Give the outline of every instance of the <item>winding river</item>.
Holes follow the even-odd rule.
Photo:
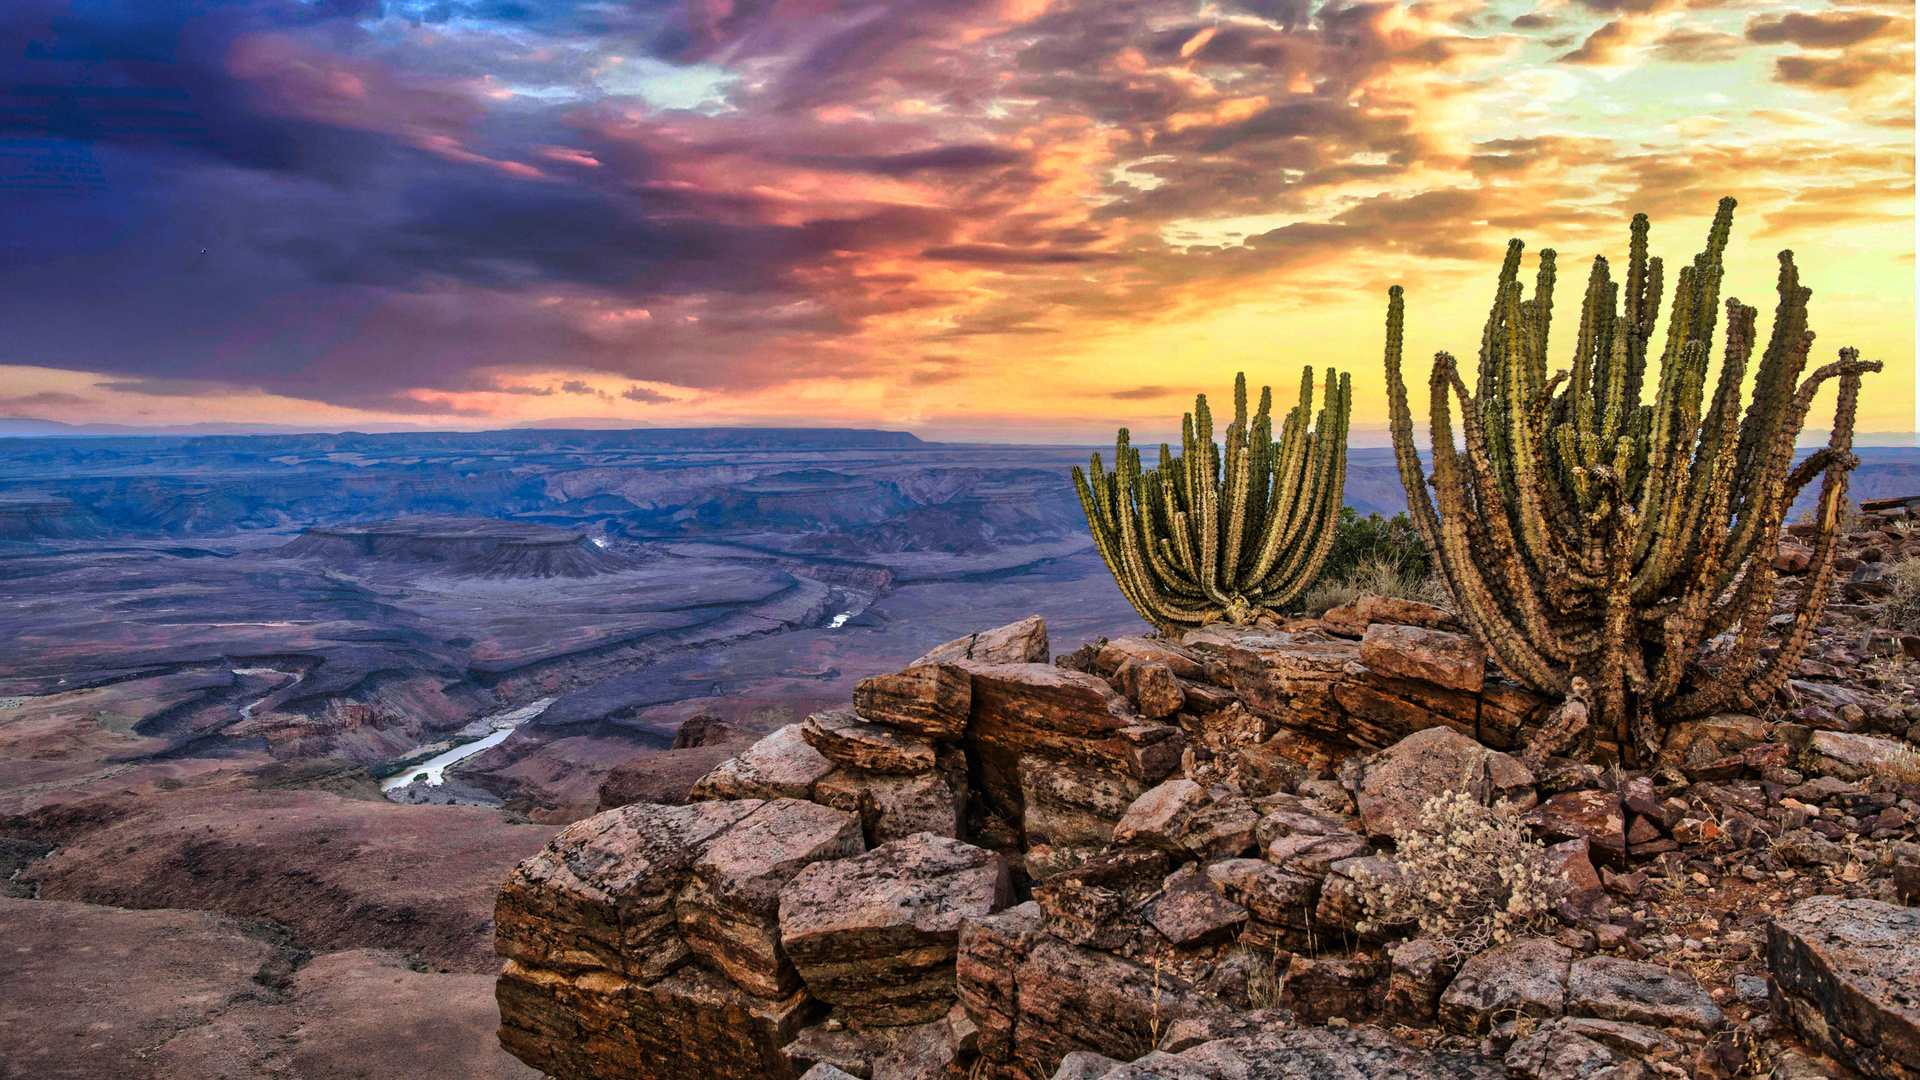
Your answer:
[[[504,742],[520,724],[536,717],[555,701],[556,697],[546,697],[519,707],[476,720],[464,727],[455,737],[480,736],[383,779],[380,784],[381,792],[391,792],[423,778],[426,786],[440,786],[444,781],[444,772],[449,766]]]

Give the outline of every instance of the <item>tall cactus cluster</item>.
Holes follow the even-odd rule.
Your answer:
[[[1214,442],[1212,415],[1203,394],[1183,420],[1181,453],[1162,443],[1157,468],[1146,471],[1125,427],[1118,431],[1113,472],[1104,472],[1098,453],[1091,457],[1091,479],[1076,466],[1073,479],[1101,555],[1125,595],[1144,619],[1169,635],[1220,620],[1246,626],[1291,602],[1311,584],[1330,546],[1342,501],[1351,400],[1350,376],[1328,370],[1323,405],[1309,430],[1314,391],[1313,368],[1304,371],[1298,405],[1283,420],[1277,440],[1272,429],[1270,388],[1263,387],[1257,411],[1249,418],[1245,374],[1236,376],[1234,421],[1225,430],[1224,449]]]
[[[1755,339],[1756,309],[1727,299],[1725,348],[1712,398],[1704,398],[1734,199],[1721,200],[1703,252],[1680,271],[1657,373],[1649,379],[1648,358],[1663,287],[1662,260],[1647,257],[1648,220],[1634,217],[1624,299],[1604,257],[1595,259],[1587,284],[1570,370],[1547,376],[1546,356],[1555,277],[1553,250],[1541,251],[1532,299],[1522,298],[1520,240],[1510,242],[1483,337],[1476,386],[1470,391],[1452,355],[1436,354],[1431,377],[1432,493],[1416,449],[1402,368],[1402,288],[1391,288],[1385,354],[1392,430],[1399,469],[1414,517],[1466,620],[1507,674],[1536,691],[1565,697],[1577,676],[1589,682],[1593,723],[1631,759],[1657,750],[1666,724],[1763,702],[1795,671],[1823,611],[1834,572],[1836,518],[1856,459],[1850,446],[1861,375],[1882,368],[1849,348],[1801,381],[1814,335],[1807,327],[1808,288],[1801,286],[1790,250],[1781,252],[1775,320],[1743,417],[1740,397]],[[1772,565],[1789,505],[1816,475],[1823,477],[1811,569],[1776,651],[1762,651],[1776,588]],[[1794,466],[1795,443],[1817,388],[1839,379],[1833,430],[1828,445]],[[1727,634],[1732,646],[1703,657],[1702,645]],[[1463,445],[1457,447],[1450,402],[1458,398]]]

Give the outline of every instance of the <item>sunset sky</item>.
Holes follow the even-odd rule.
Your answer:
[[[1725,290],[1772,318],[1777,251],[1792,248],[1812,297],[1816,363],[1848,344],[1888,366],[1862,397],[1861,430],[1911,432],[1915,425],[1913,2],[1594,0],[1323,4],[1302,0],[1166,3],[1153,0],[6,0],[0,61],[0,416],[152,426],[222,421],[365,430],[386,426],[849,424],[958,440],[1099,443],[1120,423],[1161,438],[1198,390],[1224,396],[1239,369],[1290,404],[1303,364],[1355,374],[1355,443],[1380,442],[1385,422],[1381,353],[1387,287],[1405,284],[1416,410],[1435,348],[1473,356],[1507,238],[1560,252],[1553,365],[1565,365],[1589,260],[1605,253],[1624,277],[1628,219],[1645,211],[1671,281],[1701,245],[1718,197],[1738,198]]]

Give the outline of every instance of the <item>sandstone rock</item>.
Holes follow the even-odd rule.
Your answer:
[[[1239,856],[1248,852],[1254,845],[1255,830],[1262,817],[1245,799],[1235,794],[1197,809],[1187,820],[1177,842],[1183,849],[1204,861],[1214,859]]]
[[[1145,663],[1159,663],[1167,665],[1176,676],[1184,680],[1205,681],[1204,666],[1195,654],[1170,642],[1155,639],[1127,636],[1108,640],[1100,647],[1095,660],[1095,668],[1103,675],[1112,676],[1130,659]]]
[[[1210,944],[1231,939],[1248,917],[1248,909],[1226,899],[1214,889],[1207,874],[1194,864],[1189,864],[1166,879],[1163,893],[1146,907],[1146,920],[1168,940],[1178,946]]]
[[[813,801],[857,816],[869,846],[876,846],[921,832],[958,838],[966,797],[965,789],[955,790],[953,777],[938,771],[909,776],[868,772],[843,766],[816,783]]]
[[[969,664],[973,723],[995,722],[1063,735],[1102,736],[1138,722],[1128,701],[1099,677],[1038,663]]]
[[[1049,647],[1045,625],[1041,616],[1035,615],[1008,625],[956,639],[935,648],[913,662],[913,666],[969,661],[985,664],[1043,664],[1048,661]]]
[[[1103,853],[1034,887],[1033,891],[1046,931],[1072,944],[1108,949],[1120,949],[1144,924],[1143,905],[1161,889],[1172,864],[1165,852],[1123,847]]]
[[[1438,607],[1416,601],[1366,594],[1348,603],[1329,610],[1319,620],[1320,627],[1328,633],[1355,638],[1363,637],[1369,625],[1376,623],[1411,626],[1437,630],[1458,630],[1463,628],[1454,613]]]
[[[1101,952],[1080,948],[1041,933],[1013,974],[1019,1000],[1014,1038],[1015,1056],[1051,1071],[1067,1053],[1086,1049],[1131,1059],[1150,1052],[1158,1034],[1180,1019],[1224,1008],[1175,974]]]
[[[495,947],[500,957],[557,974],[597,970],[646,984],[661,979],[691,956],[677,931],[674,900],[706,843],[764,807],[758,800],[673,807],[640,803],[597,815],[563,829],[542,852],[515,868],[500,892],[495,909]]]
[[[1140,715],[1153,719],[1163,718],[1180,710],[1186,702],[1186,696],[1170,666],[1161,662],[1129,657],[1116,672],[1113,681],[1134,704]]]
[[[799,1080],[857,1080],[853,1075],[824,1062],[814,1064]]]
[[[1005,1064],[1013,1060],[1016,1023],[1020,1009],[1015,979],[1023,961],[1043,934],[1041,908],[1031,900],[986,918],[963,920],[959,929],[956,962],[956,987],[959,1000],[976,1029],[976,1049],[986,1061]]]
[[[1549,843],[1580,839],[1587,840],[1592,854],[1617,867],[1624,865],[1627,845],[1625,818],[1619,795],[1607,791],[1585,790],[1561,793],[1550,797],[1527,815],[1527,824],[1535,836]]]
[[[1377,855],[1346,859],[1333,863],[1321,885],[1320,899],[1315,911],[1316,924],[1321,934],[1360,933],[1360,924],[1368,918],[1362,898],[1362,886],[1401,877],[1400,867],[1391,857]],[[1374,928],[1362,936],[1375,940],[1381,940],[1409,928],[1408,924]]]
[[[1031,755],[1020,758],[1019,773],[1025,811],[1023,824],[1029,855],[1028,875],[1039,879],[1080,864],[1106,846],[1113,839],[1114,827],[1142,791],[1141,783],[1128,776],[1057,762]],[[1050,855],[1045,866],[1035,866],[1034,849],[1046,847]]]
[[[725,977],[698,966],[688,966],[667,979],[634,992],[631,1020],[638,1069],[631,1075],[638,1080],[788,1080],[795,1074],[781,1048],[791,1042],[811,1013],[811,1002],[802,990],[778,999],[756,998],[730,983]],[[568,1080],[612,1080],[610,1072],[596,1072]]]
[[[1013,895],[1008,867],[997,854],[945,837],[922,833],[881,846],[856,857],[808,865],[779,892],[780,944],[814,997],[844,1008],[855,1023],[889,1026],[929,1023],[946,1015],[954,1001],[953,963],[962,918],[987,916],[1005,907]]]
[[[1802,867],[1843,864],[1848,858],[1844,849],[1824,838],[1805,829],[1796,829],[1783,834],[1773,846],[1774,853],[1788,864]]]
[[[1767,727],[1756,718],[1738,714],[1718,714],[1702,720],[1680,722],[1669,727],[1657,760],[1660,765],[1680,768],[1690,761],[1701,764],[1735,754],[1749,747],[1766,741]]]
[[[1446,983],[1440,948],[1429,938],[1414,938],[1387,946],[1389,982],[1385,999],[1385,1018],[1389,1021],[1414,1025],[1433,1024],[1437,1014],[1438,999]]]
[[[1325,878],[1335,863],[1350,859],[1375,855],[1374,848],[1362,837],[1349,833],[1322,835],[1297,833],[1274,839],[1263,851],[1267,860],[1287,871],[1317,878]]]
[[[1711,1031],[1725,1019],[1722,1013],[1696,981],[1684,972],[1608,956],[1594,956],[1572,963],[1568,978],[1566,1004],[1567,1012],[1603,1019]]]
[[[1621,1059],[1610,1049],[1579,1034],[1558,1028],[1559,1021],[1550,1021],[1526,1037],[1515,1041],[1505,1056],[1504,1061],[1511,1074],[1519,1080],[1584,1080],[1589,1077],[1611,1075]]]
[[[811,798],[813,784],[834,770],[835,765],[806,742],[798,724],[782,727],[754,744],[738,757],[725,761],[697,783],[689,797],[694,801],[752,799]]]
[[[1319,634],[1300,634],[1216,625],[1188,632],[1181,643],[1191,650],[1221,655],[1227,662],[1235,694],[1254,713],[1297,725],[1316,726],[1326,733],[1344,737],[1331,696],[1331,684],[1341,678],[1346,664],[1359,658],[1359,647],[1352,642],[1327,638]]]
[[[1440,998],[1439,1017],[1444,1029],[1459,1034],[1481,1034],[1498,1021],[1516,1016],[1557,1017],[1565,1013],[1566,988],[1572,953],[1566,947],[1542,938],[1527,938],[1491,949],[1467,959]]]
[[[1907,1080],[1920,1075],[1920,981],[1920,910],[1870,900],[1818,895],[1799,902],[1769,923],[1768,966],[1774,987],[1773,1000],[1776,1020],[1794,1029],[1812,1045],[1875,1080]]]
[[[865,847],[858,817],[819,804],[779,799],[765,803],[705,847],[676,900],[679,930],[688,947],[745,991],[766,998],[782,997],[800,987],[800,979],[781,947],[778,920],[781,889],[811,863],[859,855]]]
[[[1567,893],[1566,902],[1583,917],[1601,917],[1611,909],[1611,902],[1607,897],[1603,881],[1596,870],[1590,856],[1591,847],[1587,838],[1582,837],[1554,845],[1547,850],[1546,858],[1549,869],[1565,882]]]
[[[1200,1045],[1224,1039],[1257,1036],[1274,1030],[1293,1026],[1293,1016],[1288,1009],[1275,1007],[1243,1011],[1215,1011],[1179,1020],[1167,1026],[1156,1049],[1166,1054],[1177,1054]],[[1271,967],[1275,959],[1258,957],[1243,951],[1235,951],[1255,962]]]
[[[1898,755],[1911,752],[1900,741],[1834,731],[1814,731],[1807,752],[1814,770],[1847,780],[1859,780],[1888,769]]]
[[[931,740],[861,720],[850,707],[813,713],[801,725],[802,738],[821,754],[837,764],[879,773],[911,775],[931,771],[935,764],[935,749]]]
[[[965,670],[952,664],[928,663],[899,672],[861,680],[856,686],[853,698],[854,710],[862,719],[941,740],[957,739],[963,732],[971,709],[971,677]]]
[[[1271,1030],[1255,1035],[1207,1042],[1174,1054],[1158,1051],[1108,1072],[1102,1080],[1339,1080],[1504,1080],[1505,1070],[1493,1064],[1454,1058],[1445,1059],[1413,1047],[1376,1028],[1336,1028],[1312,1027],[1293,1030]]]
[[[1088,1051],[1075,1051],[1064,1056],[1059,1068],[1053,1075],[1052,1080],[1097,1080],[1125,1063],[1118,1060]]]
[[[1318,902],[1319,882],[1308,876],[1287,872],[1259,859],[1230,859],[1208,865],[1206,873],[1213,887],[1224,898],[1247,909],[1252,917],[1273,927],[1305,932],[1312,924],[1313,912]]]
[[[1471,791],[1482,804],[1504,799],[1524,809],[1531,805],[1533,776],[1508,754],[1488,750],[1469,738],[1447,728],[1434,728],[1414,734],[1359,764],[1356,799],[1364,827],[1370,836],[1391,836],[1410,829],[1424,802],[1435,795],[1461,790]]]
[[[1183,850],[1182,840],[1195,815],[1214,801],[1207,790],[1191,780],[1175,778],[1143,793],[1130,805],[1115,827],[1112,841],[1117,844],[1135,844],[1170,851]]]
[[[1366,667],[1390,676],[1426,681],[1440,686],[1477,693],[1484,685],[1487,652],[1478,641],[1466,635],[1412,626],[1400,626],[1375,623],[1368,627],[1361,642],[1358,659]]]
[[[1339,958],[1295,956],[1288,965],[1283,983],[1281,1001],[1302,1024],[1322,1024],[1337,1016],[1357,1023],[1367,1018],[1372,1011],[1369,1001],[1374,985],[1384,972],[1385,965],[1378,956],[1363,953]]]
[[[1478,735],[1479,697],[1474,693],[1452,689],[1421,680],[1391,676],[1357,662],[1346,665],[1343,679],[1331,685],[1333,697],[1353,725],[1353,735],[1374,746],[1387,746],[1413,733],[1435,726],[1447,726],[1470,738]]]
[[[1529,690],[1509,683],[1488,681],[1478,695],[1480,703],[1477,738],[1487,746],[1500,749],[1509,749],[1519,744],[1522,731],[1553,706],[1553,702]]]

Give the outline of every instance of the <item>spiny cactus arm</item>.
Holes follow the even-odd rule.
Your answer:
[[[1477,503],[1466,471],[1453,444],[1449,396],[1460,382],[1454,357],[1443,352],[1436,354],[1431,389],[1431,421],[1435,499],[1447,511],[1439,522],[1439,562],[1447,570],[1462,615],[1476,631],[1502,669],[1518,681],[1537,689],[1564,690],[1565,676],[1543,657],[1510,615],[1514,602],[1508,595],[1504,575],[1486,573],[1481,564],[1492,544],[1486,521],[1494,516]],[[1474,441],[1473,429],[1462,419],[1470,445]],[[1463,405],[1472,399],[1462,391]]]
[[[1223,508],[1226,518],[1222,540],[1220,576],[1223,592],[1234,593],[1242,554],[1241,542],[1246,528],[1254,466],[1248,423],[1246,385],[1244,373],[1237,373],[1235,387],[1235,421],[1227,428],[1225,454],[1226,474],[1223,485]]]
[[[1654,674],[1648,696],[1656,701],[1670,699],[1677,691],[1697,643],[1703,640],[1707,616],[1718,596],[1719,568],[1726,539],[1725,524],[1732,485],[1725,480],[1733,465],[1736,448],[1730,440],[1723,440],[1716,448],[1717,459],[1709,472],[1720,481],[1709,486],[1706,505],[1698,515],[1688,513],[1689,520],[1711,522],[1690,548],[1691,561],[1687,569],[1685,586],[1677,607],[1666,615],[1659,627],[1664,638],[1661,660]],[[1732,363],[1736,344],[1730,340],[1728,362]],[[1730,324],[1730,339],[1736,327]],[[1750,620],[1750,614],[1743,614],[1743,620]]]
[[[1137,472],[1136,484],[1139,494],[1139,532],[1146,565],[1159,592],[1172,599],[1199,600],[1205,595],[1191,575],[1185,573],[1167,557],[1168,549],[1167,538],[1173,526],[1171,521],[1164,520],[1164,479],[1155,471]],[[1134,450],[1133,459],[1137,471],[1139,456]]]
[[[1299,528],[1288,530],[1298,538],[1288,546],[1289,555],[1279,568],[1261,580],[1257,588],[1271,607],[1288,603],[1312,584],[1331,546],[1343,498],[1347,436],[1351,412],[1351,375],[1328,370],[1324,405],[1312,440],[1314,465],[1310,488],[1302,504]]]
[[[1819,384],[1838,374],[1841,380],[1829,448],[1837,452],[1829,459],[1820,499],[1820,528],[1795,613],[1795,620],[1774,657],[1756,672],[1752,665],[1771,600],[1774,575],[1765,572],[1748,576],[1764,583],[1753,591],[1760,594],[1740,607],[1751,615],[1743,621],[1741,639],[1719,676],[1692,693],[1671,701],[1660,716],[1671,721],[1711,714],[1732,704],[1745,708],[1770,696],[1798,667],[1826,605],[1834,574],[1833,560],[1837,552],[1838,530],[1835,526],[1840,501],[1844,498],[1849,471],[1857,461],[1850,449],[1861,374],[1882,370],[1878,361],[1859,361],[1855,349],[1842,349],[1840,362],[1819,369],[1796,391],[1791,416],[1797,431]],[[1776,515],[1765,533],[1766,552],[1777,546],[1782,515]],[[1748,649],[1749,632],[1756,639]],[[1737,593],[1732,605],[1741,603]]]
[[[1107,500],[1096,493],[1095,488],[1105,486],[1098,455],[1094,454],[1092,462],[1094,477],[1092,485],[1078,466],[1072,468],[1072,478],[1088,521],[1098,551],[1125,597],[1147,622],[1159,625],[1147,601],[1137,590],[1126,569],[1123,557],[1118,548],[1119,542],[1114,522],[1101,504]]]
[[[1273,508],[1272,480],[1275,457],[1272,435],[1271,402],[1271,388],[1263,385],[1259,406],[1254,418],[1249,443],[1252,455],[1253,473],[1248,490],[1249,502],[1246,528],[1250,536],[1259,538],[1262,534]],[[1257,551],[1257,539],[1248,547]]]
[[[1768,425],[1766,430],[1753,433],[1756,449],[1749,460],[1756,476],[1736,470],[1736,496],[1740,501],[1740,515],[1727,547],[1724,579],[1730,584],[1734,570],[1750,556],[1771,550],[1764,541],[1764,534],[1786,514],[1791,501],[1784,499],[1783,483],[1788,474],[1795,441],[1811,403],[1812,393],[1823,379],[1811,379],[1796,391],[1782,390],[1775,395],[1780,399],[1756,419],[1751,407],[1743,424],[1743,440],[1748,434],[1744,424],[1758,422]],[[1796,376],[1804,368],[1815,334],[1803,329],[1789,352],[1789,361],[1782,368]]]
[[[1315,440],[1305,428],[1313,397],[1313,368],[1309,366],[1303,370],[1299,402],[1289,413],[1283,425],[1281,442],[1276,446],[1272,502],[1264,528],[1258,538],[1254,557],[1240,579],[1242,586],[1263,581],[1272,574],[1276,560],[1292,537],[1299,535],[1305,513],[1303,500],[1309,489]]]
[[[1770,339],[1756,372],[1748,409],[1741,426],[1741,438],[1736,467],[1745,476],[1755,467],[1756,458],[1768,450],[1768,437],[1774,428],[1771,418],[1783,409],[1789,386],[1797,381],[1804,356],[1798,347],[1807,328],[1807,304],[1811,290],[1802,291],[1790,249],[1778,254],[1780,266],[1776,287],[1778,298]]]
[[[1705,537],[1711,532],[1723,535],[1718,558],[1725,557],[1724,536],[1738,507],[1735,496],[1734,469],[1738,457],[1721,458],[1723,446],[1737,449],[1740,391],[1755,340],[1756,310],[1731,297],[1726,302],[1728,330],[1719,383],[1704,419],[1688,480],[1687,515],[1679,530],[1685,539],[1677,555],[1682,566],[1698,566],[1698,554]],[[1718,506],[1718,513],[1707,514],[1702,507]],[[1716,492],[1725,487],[1725,495],[1716,500]],[[1636,597],[1648,595],[1636,585]]]

